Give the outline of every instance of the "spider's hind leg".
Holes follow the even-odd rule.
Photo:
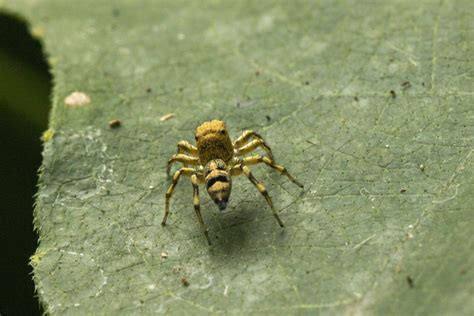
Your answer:
[[[285,227],[279,216],[273,205],[271,198],[268,193],[264,185],[255,178],[248,167],[242,164],[241,163],[240,168],[241,170],[258,190],[265,198],[267,202],[271,209],[273,215],[281,227]]]
[[[206,238],[209,245],[211,245],[211,243],[208,232],[209,232],[208,228],[205,226],[200,210],[199,191],[198,180],[199,182],[198,178],[195,174],[191,176],[191,179],[193,187],[193,202],[195,211],[202,230]]]
[[[196,171],[192,168],[182,168],[175,172],[175,173],[173,177],[171,185],[169,186],[165,196],[165,213],[162,221],[162,225],[165,226],[166,224],[167,219],[169,215],[169,205],[170,199],[174,191],[174,189],[178,182],[181,175],[183,174],[187,176],[192,176],[195,172]]]

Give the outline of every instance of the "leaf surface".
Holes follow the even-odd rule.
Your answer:
[[[289,5],[264,1],[100,2],[86,0],[78,2],[40,1],[7,2],[3,6],[26,17],[43,39],[55,81],[50,128],[55,135],[46,142],[35,218],[41,241],[32,261],[39,298],[49,313],[142,313],[315,314],[471,314],[474,310],[473,168],[474,102],[472,1],[382,2],[293,2]],[[252,167],[257,178],[264,182],[286,227],[280,229],[261,195],[245,177],[234,178],[230,207],[221,214],[201,188],[201,208],[214,245],[207,246],[193,211],[190,179],[181,180],[171,201],[171,216],[165,229],[160,224],[164,209],[164,195],[169,182],[165,173],[166,162],[181,139],[193,141],[196,125],[213,118],[225,119],[233,138],[248,128],[261,133],[273,149],[276,159],[306,185],[303,191],[265,166]],[[75,91],[84,92],[91,100],[83,106],[67,106],[64,99]],[[112,130],[107,122],[118,118],[123,125]],[[171,112],[176,116],[162,122],[159,118]]]

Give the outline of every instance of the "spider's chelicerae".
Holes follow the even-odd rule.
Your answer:
[[[181,175],[190,176],[194,191],[194,208],[202,229],[209,244],[211,243],[209,238],[208,231],[203,221],[200,210],[199,193],[199,184],[205,184],[208,194],[221,211],[226,208],[230,196],[232,185],[232,177],[244,174],[265,198],[270,207],[275,218],[280,226],[284,226],[273,205],[272,201],[263,184],[254,177],[248,166],[263,163],[285,175],[294,183],[302,188],[302,184],[289,174],[285,167],[275,164],[271,150],[259,134],[247,129],[232,143],[223,121],[214,120],[203,123],[197,127],[195,136],[197,147],[184,140],[177,143],[178,153],[168,160],[167,173],[169,175],[172,163],[180,162],[185,166],[175,172],[172,182],[166,193],[165,213],[161,224],[166,226],[166,221],[169,214],[169,201]],[[259,147],[266,151],[267,156],[255,155],[249,157],[239,158]]]

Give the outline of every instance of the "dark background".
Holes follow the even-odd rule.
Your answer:
[[[37,171],[41,162],[41,144],[40,137],[43,131],[47,129],[47,121],[49,109],[49,97],[51,89],[51,78],[46,60],[40,42],[33,38],[26,23],[16,16],[4,14],[0,14],[0,190],[1,194],[0,211],[0,315],[40,315],[41,311],[34,289],[32,278],[32,269],[28,264],[30,256],[34,253],[37,243],[37,236],[33,229],[33,206],[37,180]]]

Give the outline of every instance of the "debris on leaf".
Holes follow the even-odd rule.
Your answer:
[[[396,92],[394,90],[390,90],[390,95],[391,93],[392,98],[396,98]]]
[[[161,258],[165,259],[168,258],[168,254],[166,252],[162,252],[161,254]]]
[[[171,113],[164,115],[161,117],[160,116],[160,121],[166,121],[170,119],[175,117],[175,114],[174,113]]]
[[[35,26],[37,27],[33,27],[30,29],[30,33],[33,38],[40,40],[42,40],[44,37],[45,32],[43,28],[39,26]]]
[[[110,128],[117,128],[121,126],[121,121],[117,119],[114,119],[110,121],[109,122],[108,124]]]
[[[421,171],[425,171],[425,165],[421,164],[420,163],[419,167]]]
[[[41,261],[41,260],[46,253],[47,252],[41,251],[39,251],[30,257],[30,265],[35,266],[37,266]]]
[[[88,105],[91,101],[90,97],[85,93],[79,91],[75,91],[70,94],[64,99],[64,102],[66,106],[74,107],[78,107]]]
[[[410,81],[406,80],[407,81],[403,81],[401,85],[404,89],[407,89],[411,87],[411,85]]]
[[[188,287],[190,284],[188,280],[184,275],[181,279],[181,284],[186,287]]]
[[[179,265],[177,265],[172,268],[172,272],[175,274],[177,274],[183,270],[181,266]]]
[[[413,288],[414,286],[414,280],[409,276],[407,276],[406,279],[408,284],[410,288]]]
[[[401,188],[400,191],[400,193],[405,193],[407,190],[405,188]]]
[[[54,136],[55,132],[52,128],[50,128],[43,132],[43,133],[41,137],[41,140],[46,143],[47,142],[51,140]]]

